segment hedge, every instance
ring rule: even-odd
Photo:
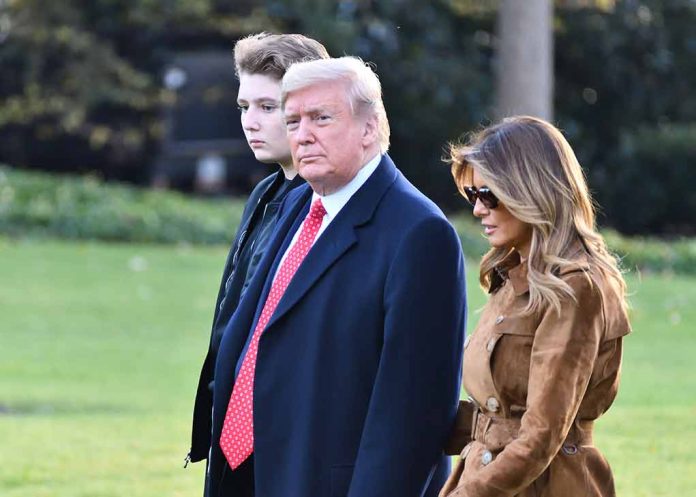
[[[244,201],[193,199],[178,193],[143,189],[120,185],[107,184],[94,177],[61,176],[0,167],[0,232],[13,236],[46,236],[70,239],[87,239],[132,242],[157,242],[162,243],[185,242],[197,244],[229,243],[241,217]]]
[[[241,217],[244,199],[204,199],[188,197],[178,193],[148,190],[121,185],[107,184],[93,177],[60,176],[43,173],[29,172],[0,166],[0,233],[14,237],[50,237],[130,242],[213,244],[226,244],[230,242]],[[628,270],[671,272],[696,275],[696,238],[685,238],[668,241],[654,238],[625,237],[614,231],[605,231],[604,234],[611,249],[621,258],[623,267]],[[481,232],[480,225],[469,214],[458,214],[450,218],[460,236],[465,254],[469,259],[478,259],[489,247]]]

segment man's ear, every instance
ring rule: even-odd
[[[378,127],[377,116],[373,114],[365,118],[365,121],[363,129],[363,134],[362,138],[363,146],[368,147],[379,141],[379,132]]]

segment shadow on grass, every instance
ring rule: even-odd
[[[138,409],[130,407],[125,407],[121,405],[97,404],[84,404],[65,402],[26,402],[11,405],[0,403],[0,417],[38,417],[60,415],[78,415],[82,414],[89,415],[104,415],[123,414],[136,412]]]

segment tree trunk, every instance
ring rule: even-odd
[[[551,120],[553,115],[553,36],[552,32],[553,12],[552,0],[501,0],[498,18],[498,27],[497,94],[496,114],[498,118],[513,115],[525,114]]]

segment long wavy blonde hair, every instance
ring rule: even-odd
[[[572,289],[558,276],[561,271],[579,267],[578,246],[583,248],[592,272],[597,269],[605,278],[614,280],[625,303],[625,283],[616,258],[609,252],[602,236],[597,232],[595,210],[583,172],[572,149],[559,130],[547,122],[537,118],[526,116],[509,117],[471,136],[465,144],[455,144],[450,147],[452,173],[459,190],[471,185],[474,169],[512,215],[531,226],[532,232],[528,263],[529,300],[525,312],[535,312],[550,304],[560,313],[561,299],[565,296],[575,299]],[[486,291],[490,291],[494,271],[510,253],[510,248],[494,248],[489,250],[482,259],[480,269],[480,283]]]

